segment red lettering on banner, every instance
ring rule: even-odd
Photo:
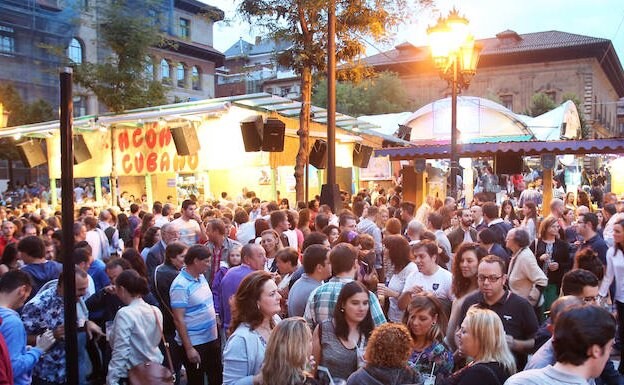
[[[129,154],[125,154],[122,159],[122,167],[125,173],[128,174],[131,172],[132,168],[131,158]]]
[[[157,136],[155,130],[151,128],[149,129],[148,129],[145,136],[145,140],[146,144],[149,149],[153,149],[155,146],[157,142]]]
[[[167,152],[163,152],[161,156],[160,167],[160,171],[163,172],[168,172],[170,168],[170,157],[168,153]]]
[[[146,169],[147,167],[147,172],[152,173],[156,171],[157,167],[157,153],[153,152],[152,152],[148,154],[147,158]]]
[[[161,147],[164,147],[170,144],[172,138],[171,135],[169,128],[163,128],[159,133],[159,143]]]
[[[136,169],[137,173],[141,173],[143,170],[145,159],[142,153],[138,153],[135,157],[135,163],[134,161],[135,167],[135,171]]]
[[[118,141],[119,147],[122,152],[128,149],[130,143],[129,142],[129,136],[127,131],[122,131],[118,136]]]
[[[142,129],[138,128],[134,130],[132,136],[132,143],[135,148],[137,148],[141,146],[143,142],[142,131]]]

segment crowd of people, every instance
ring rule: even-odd
[[[549,202],[535,202],[525,193],[521,209],[512,198],[497,205],[486,192],[479,192],[467,207],[459,207],[451,197],[443,201],[430,197],[419,207],[403,198],[398,187],[357,193],[337,212],[315,200],[291,207],[287,200],[263,201],[251,191],[238,203],[223,194],[221,200],[207,203],[187,199],[181,204],[155,202],[148,211],[139,201],[128,206],[98,210],[87,205],[78,208],[73,228],[61,228],[60,213],[47,213],[30,202],[11,209],[0,207],[0,320],[0,383],[50,385],[66,383],[62,261],[71,257],[76,266],[75,293],[77,316],[80,384],[128,384],[129,370],[148,361],[173,367],[176,383],[213,384],[425,384],[497,385],[508,384],[621,384],[624,358],[617,369],[609,358],[617,330],[624,341],[624,206],[613,193],[604,193],[600,205],[556,198]],[[71,231],[75,239],[72,251],[61,248],[63,231]],[[549,215],[541,216],[539,206],[548,204]]]

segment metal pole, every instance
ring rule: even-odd
[[[334,213],[338,212],[342,207],[339,188],[336,182],[335,140],[336,108],[336,96],[335,92],[336,88],[336,68],[335,45],[336,29],[335,0],[331,0],[329,4],[328,15],[328,33],[327,54],[328,58],[327,71],[328,94],[327,113],[327,180],[321,191],[321,204],[328,204],[332,209]]]
[[[452,87],[451,114],[452,112],[451,121],[451,137],[450,160],[450,177],[451,195],[454,199],[458,199],[457,192],[458,194],[457,187],[458,157],[457,150],[457,102],[458,72],[457,63],[458,59],[456,56],[453,60],[453,70]]]
[[[73,117],[72,84],[72,68],[64,68],[60,74],[60,124],[61,146],[62,225],[63,288],[64,312],[65,344],[67,384],[78,384],[79,375],[78,364],[77,322],[75,276],[75,266],[72,253],[74,242],[73,233],[74,213],[73,190],[73,137],[72,133]]]

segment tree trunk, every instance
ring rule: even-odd
[[[309,132],[311,105],[312,81],[311,68],[304,68],[301,75],[301,99],[300,126],[298,133],[300,141],[299,146],[299,150],[297,154],[294,174],[296,182],[295,186],[297,202],[306,202],[304,182],[304,175],[306,166],[308,162],[308,155]]]

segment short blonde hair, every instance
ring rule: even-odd
[[[266,347],[264,362],[261,369],[262,379],[262,384],[273,384],[294,385],[302,383],[306,375],[304,369],[310,353],[309,348],[312,337],[312,334],[306,321],[301,317],[293,317],[282,320],[273,330]]]
[[[469,309],[464,320],[464,326],[475,339],[478,343],[478,351],[474,359],[484,362],[498,362],[505,368],[510,375],[516,372],[516,367],[515,360],[506,341],[506,337],[502,322],[497,314],[491,310],[479,308],[478,305],[473,305]]]

